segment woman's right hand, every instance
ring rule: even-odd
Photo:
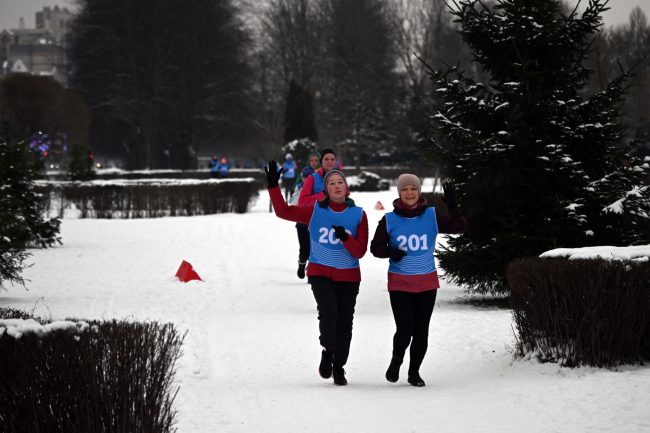
[[[267,167],[264,167],[266,173],[267,179],[267,184],[268,188],[273,188],[279,186],[279,181],[281,174],[283,170],[281,167],[279,170],[275,160],[270,160]]]

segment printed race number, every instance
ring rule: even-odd
[[[399,249],[405,251],[409,250],[412,251],[424,250],[428,250],[427,234],[420,236],[413,234],[407,238],[404,234],[397,237],[397,240],[399,244]]]
[[[341,241],[335,237],[335,230],[332,228],[328,229],[327,227],[322,227],[318,230],[321,235],[319,239],[319,243],[328,244],[336,244]],[[346,229],[345,231],[351,236],[352,232]]]

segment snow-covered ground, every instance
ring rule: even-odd
[[[430,344],[421,372],[428,386],[414,389],[404,381],[405,367],[398,384],[387,383],[383,376],[389,360],[394,326],[385,285],[387,263],[368,254],[361,261],[363,279],[358,300],[350,360],[346,367],[349,387],[338,387],[318,376],[319,348],[315,303],[308,284],[296,278],[297,241],[294,223],[280,220],[268,212],[268,198],[264,190],[250,213],[236,214],[136,220],[95,220],[65,219],[62,225],[63,247],[32,251],[33,266],[24,271],[28,290],[15,286],[0,294],[0,305],[26,310],[53,319],[74,318],[118,318],[172,322],[187,334],[176,377],[180,391],[176,399],[178,433],[246,432],[294,433],[405,432],[650,432],[650,367],[628,366],[617,371],[589,368],[569,369],[528,360],[513,360],[514,333],[510,310],[472,305],[462,289],[443,281],[431,323]],[[394,187],[389,192],[352,194],[368,214],[371,237],[383,212],[373,209],[379,199],[388,210],[396,194]],[[173,277],[183,258],[191,263],[204,282],[180,283]]]

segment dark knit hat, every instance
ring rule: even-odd
[[[333,149],[329,148],[324,148],[320,153],[320,163],[322,166],[322,161],[324,156],[327,154],[333,154],[336,158],[336,154]]]

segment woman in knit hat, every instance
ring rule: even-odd
[[[348,358],[350,348],[354,312],[361,279],[359,261],[366,253],[368,239],[368,228],[367,217],[362,208],[356,206],[349,196],[349,190],[345,177],[341,171],[330,168],[323,178],[324,189],[322,193],[322,199],[314,204],[293,206],[287,205],[278,186],[279,174],[276,161],[270,161],[266,170],[269,194],[276,214],[280,218],[308,225],[311,245],[307,275],[317,304],[320,336],[320,343],[322,347],[320,363],[318,369],[320,376],[326,379],[332,377],[336,385],[347,385],[344,367]]]
[[[439,284],[434,258],[436,237],[438,233],[459,233],[465,229],[467,222],[456,202],[454,184],[450,182],[442,183],[449,215],[440,214],[437,209],[428,206],[426,200],[421,195],[421,183],[418,177],[412,174],[401,174],[397,180],[398,198],[393,201],[394,210],[386,214],[379,222],[370,247],[372,254],[378,258],[389,258],[388,279],[388,288],[391,306],[396,326],[396,331],[393,338],[392,358],[385,375],[388,382],[398,382],[399,372],[406,350],[410,346],[410,356],[407,382],[413,386],[422,387],[426,384],[418,373],[428,347],[428,330]]]
[[[335,152],[330,148],[325,148],[320,153],[320,164],[321,168],[317,169],[314,173],[305,180],[298,199],[298,205],[312,205],[316,202],[325,199],[324,177],[327,173],[329,171],[336,168],[337,159]]]
[[[302,280],[305,276],[305,271],[306,265],[310,252],[310,244],[308,227],[306,224],[296,223],[296,227],[299,244],[299,252],[297,276]],[[298,204],[299,195],[304,183],[319,167],[321,157],[319,151],[313,151],[308,154],[306,167],[302,171],[300,180],[296,185],[296,189],[291,197],[290,204]]]

